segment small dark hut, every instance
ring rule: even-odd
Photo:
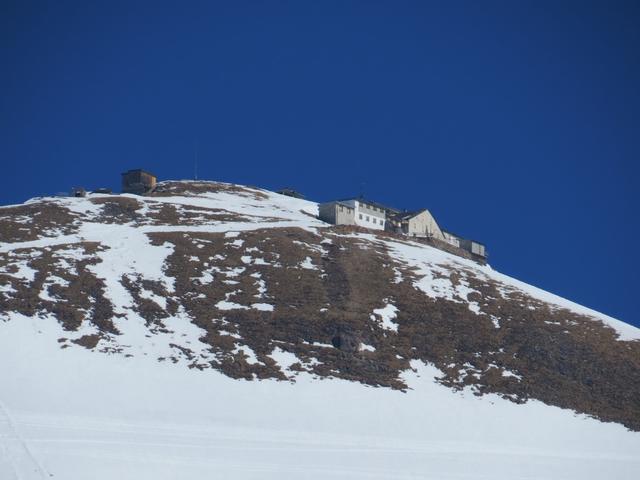
[[[135,169],[122,173],[122,192],[141,195],[151,192],[155,188],[157,181],[157,177],[152,173],[139,169]]]
[[[71,195],[74,197],[85,197],[87,193],[84,187],[74,187],[72,190]]]

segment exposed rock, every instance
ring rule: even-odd
[[[495,393],[516,402],[535,399],[640,430],[640,341],[620,341],[615,330],[596,318],[547,303],[490,276],[476,264],[437,254],[431,262],[418,264],[405,261],[394,251],[401,247],[428,248],[384,233],[374,236],[355,228],[318,226],[300,204],[285,212],[286,204],[271,205],[267,193],[245,187],[203,182],[166,182],[147,197],[90,197],[75,200],[93,208],[80,214],[50,200],[0,210],[0,237],[5,243],[51,238],[51,245],[0,246],[0,316],[6,320],[14,312],[29,316],[49,317],[65,330],[61,348],[77,345],[103,352],[128,356],[139,354],[125,340],[129,323],[143,329],[150,343],[165,342],[167,349],[161,360],[201,369],[216,369],[233,378],[294,380],[303,371],[319,377],[336,377],[381,387],[407,389],[402,377],[413,359],[431,363],[443,372],[438,381],[454,389],[469,387],[479,395]],[[82,238],[56,243],[52,228],[71,235],[82,225],[134,229],[148,242],[142,247],[124,238],[109,241]],[[115,280],[122,291],[116,295],[97,272],[105,256],[115,248],[140,248],[138,265],[123,265]],[[250,203],[235,210],[218,202],[211,206],[163,203],[161,199],[205,195],[236,195]],[[392,329],[376,312],[393,305]],[[293,359],[287,368],[274,360],[274,351],[284,352]],[[288,225],[262,229],[259,223],[279,220]],[[160,265],[149,265],[150,259],[162,258]],[[150,278],[149,269],[160,272]]]

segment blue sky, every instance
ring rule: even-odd
[[[119,173],[138,166],[156,172],[161,179],[192,178],[194,143],[198,142],[199,177],[271,188],[290,186],[319,201],[361,193],[380,202],[407,209],[428,207],[446,229],[487,243],[493,268],[638,326],[637,295],[639,280],[638,232],[640,133],[640,3],[618,1],[344,2],[214,2],[34,2],[5,0],[0,6],[0,153],[3,181],[0,204],[17,203],[38,195],[69,190],[73,185],[119,187]]]

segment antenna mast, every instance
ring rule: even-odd
[[[194,142],[194,180],[198,180],[198,173],[197,169],[198,165],[198,144],[196,139]]]

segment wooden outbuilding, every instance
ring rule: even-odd
[[[157,183],[157,177],[151,173],[141,169],[135,169],[122,173],[122,192],[141,195],[151,192],[155,187]]]

